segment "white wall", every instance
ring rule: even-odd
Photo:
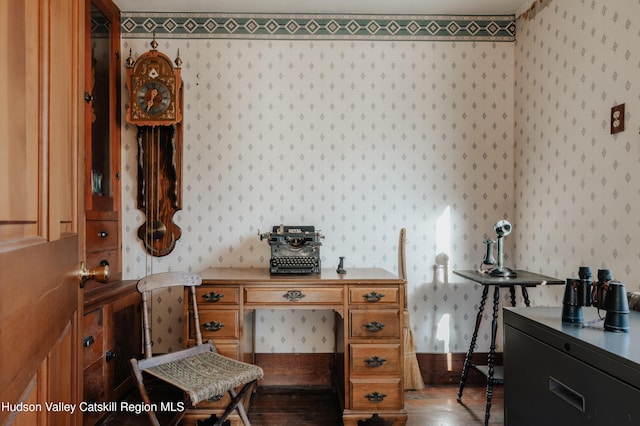
[[[611,267],[615,277],[624,282],[629,290],[639,290],[640,224],[638,217],[640,210],[640,134],[640,3],[631,0],[553,1],[531,20],[519,20],[515,50],[515,206],[515,221],[519,228],[515,240],[518,266],[535,271],[544,271],[561,278],[576,277],[579,265],[592,266],[594,274],[598,268]],[[625,132],[610,135],[610,108],[621,103],[626,103]],[[562,292],[556,295],[557,304],[561,302]]]
[[[410,309],[419,352],[466,352],[482,288],[453,276],[452,269],[471,269],[478,265],[484,253],[483,238],[493,236],[493,223],[502,218],[513,220],[517,236],[522,225],[514,218],[513,131],[514,44],[510,42],[485,42],[350,40],[227,40],[162,38],[158,49],[172,57],[180,50],[185,84],[185,134],[183,176],[183,210],[174,217],[184,232],[173,253],[166,257],[149,259],[135,235],[145,217],[135,206],[136,153],[135,130],[127,125],[123,130],[123,266],[126,279],[171,269],[201,270],[208,267],[249,266],[266,268],[270,249],[256,234],[280,223],[317,226],[326,237],[322,249],[323,266],[335,268],[339,256],[346,256],[346,267],[381,267],[396,272],[398,229],[406,226]],[[257,312],[258,352],[328,352],[333,350],[333,315],[324,311],[265,311]],[[181,295],[162,293],[154,301],[154,316],[164,331],[156,339],[158,351],[181,347]],[[450,259],[447,282],[435,280],[433,267],[437,253],[446,253]],[[148,40],[124,37],[122,51],[132,49],[135,57],[148,49]],[[485,321],[478,343],[478,351],[488,351],[489,321]],[[507,239],[507,253],[512,253],[514,239]]]

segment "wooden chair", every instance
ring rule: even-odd
[[[196,346],[176,352],[152,357],[151,330],[147,302],[152,290],[175,286],[189,287],[190,296],[192,300],[194,324],[199,324],[199,320],[195,288],[201,284],[201,279],[197,274],[169,272],[149,275],[138,282],[137,289],[142,295],[145,357],[141,360],[131,359],[130,362],[133,376],[144,403],[151,405],[151,400],[143,379],[143,372],[183,390],[192,404],[218,396],[228,392],[231,396],[231,401],[220,418],[213,425],[221,426],[233,410],[237,410],[245,425],[251,425],[241,400],[264,375],[260,367],[225,357],[219,354],[211,340],[203,344],[201,331],[199,326],[194,327],[196,334]],[[148,411],[149,420],[153,426],[160,426],[155,411]]]

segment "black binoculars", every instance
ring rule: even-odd
[[[567,278],[563,300],[562,321],[568,323],[580,325],[584,324],[582,306],[592,306],[606,311],[604,329],[608,331],[629,332],[629,310],[627,296],[624,284],[613,279],[611,269],[599,269],[596,283],[592,281],[591,268],[582,265],[579,269],[579,279]]]

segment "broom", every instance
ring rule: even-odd
[[[404,390],[422,390],[425,386],[417,359],[414,337],[411,327],[410,320],[410,314],[408,308],[408,296],[406,280],[406,258],[405,254],[406,236],[406,228],[401,228],[400,233],[398,251],[398,274],[401,279],[405,280],[405,293],[403,319],[404,323],[403,332],[404,364]]]

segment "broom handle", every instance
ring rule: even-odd
[[[399,277],[405,281],[404,286],[404,310],[408,310],[408,296],[406,266],[406,255],[405,251],[406,241],[406,228],[401,228],[400,232],[398,250],[398,273]]]

